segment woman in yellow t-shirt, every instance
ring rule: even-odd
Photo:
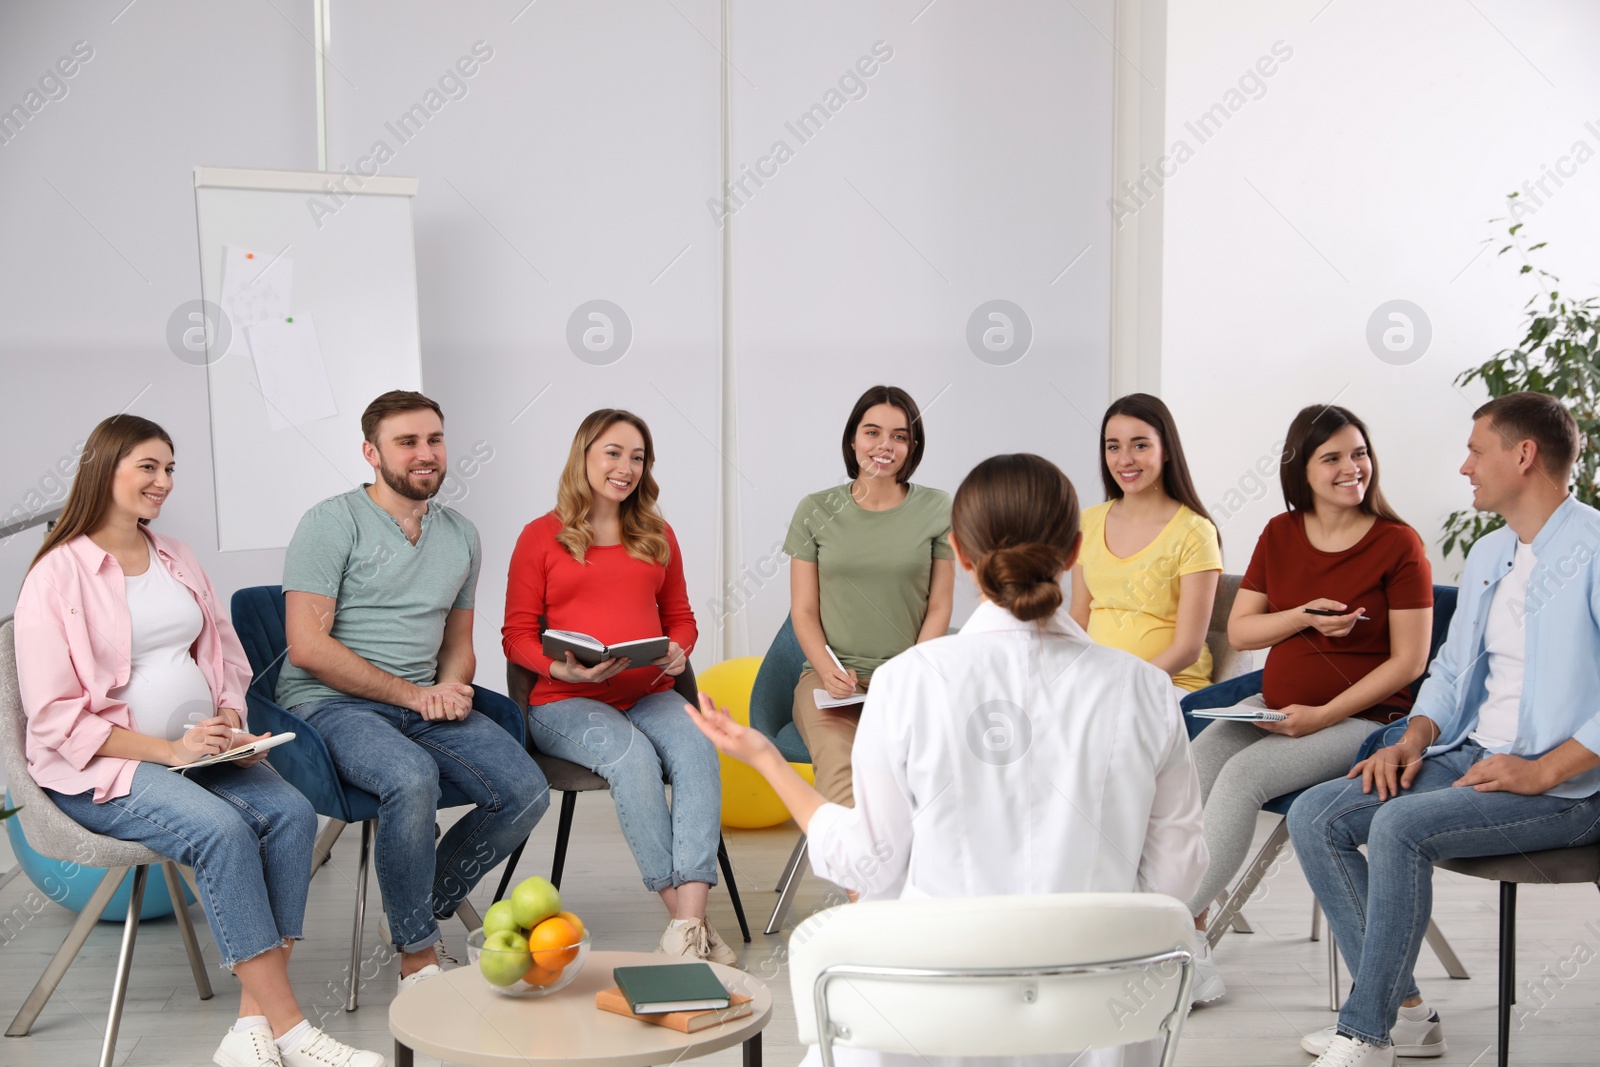
[[[1115,401],[1106,412],[1100,429],[1105,463],[1101,473],[1108,501],[1085,510],[1082,521],[1083,548],[1072,573],[1071,617],[1098,643],[1128,651],[1169,673],[1177,688],[1187,693],[1210,685],[1212,662],[1205,640],[1222,565],[1218,533],[1194,487],[1171,413],[1160,398],[1137,392]]]

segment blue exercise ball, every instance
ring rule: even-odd
[[[74,912],[82,912],[106,874],[106,870],[46,858],[34,850],[27,841],[18,816],[13,816],[4,822],[11,847],[22,870],[40,893],[50,900]],[[158,867],[152,867],[147,877],[140,916],[141,921],[173,915],[173,907],[164,876]],[[124,881],[101,916],[101,921],[122,922],[126,919],[132,887],[132,877],[124,875]],[[186,884],[183,889],[186,904],[194,900]],[[5,802],[6,807],[14,806],[8,793]]]

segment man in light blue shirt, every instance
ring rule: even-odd
[[[1551,396],[1522,392],[1495,399],[1478,409],[1461,472],[1472,482],[1475,508],[1503,515],[1507,525],[1477,540],[1468,556],[1450,629],[1409,716],[1387,729],[1400,739],[1353,768],[1348,777],[1307,789],[1289,813],[1290,832],[1303,868],[1356,981],[1335,1027],[1307,1036],[1301,1046],[1320,1057],[1314,1067],[1392,1067],[1396,1056],[1440,1056],[1446,1051],[1439,1019],[1424,1003],[1411,973],[1430,918],[1432,865],[1436,860],[1542,850],[1600,842],[1600,562],[1600,513],[1567,494],[1578,447],[1578,431],[1568,411]]]

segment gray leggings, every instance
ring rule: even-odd
[[[1345,775],[1368,733],[1380,726],[1379,722],[1353,716],[1312,734],[1291,738],[1269,733],[1248,722],[1215,721],[1192,741],[1192,754],[1200,780],[1204,806],[1204,837],[1210,856],[1209,868],[1189,908],[1195,916],[1210,906],[1245,863],[1262,804],[1273,798]],[[1239,707],[1266,707],[1264,700],[1259,695],[1242,702]]]

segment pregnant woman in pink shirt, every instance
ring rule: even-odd
[[[14,619],[19,679],[26,718],[28,770],[64,813],[95,833],[139,843],[192,869],[223,964],[241,980],[240,1017],[212,1057],[222,1067],[281,1064],[293,1067],[383,1067],[383,1055],[352,1048],[309,1024],[297,1004],[286,973],[291,944],[301,936],[317,817],[308,801],[257,756],[182,773],[172,770],[254,739],[241,729],[250,672],[245,655],[209,580],[186,545],[148,530],[173,487],[173,443],[160,426],[137,416],[118,415],[101,422],[90,435],[63,513],[24,580]]]

